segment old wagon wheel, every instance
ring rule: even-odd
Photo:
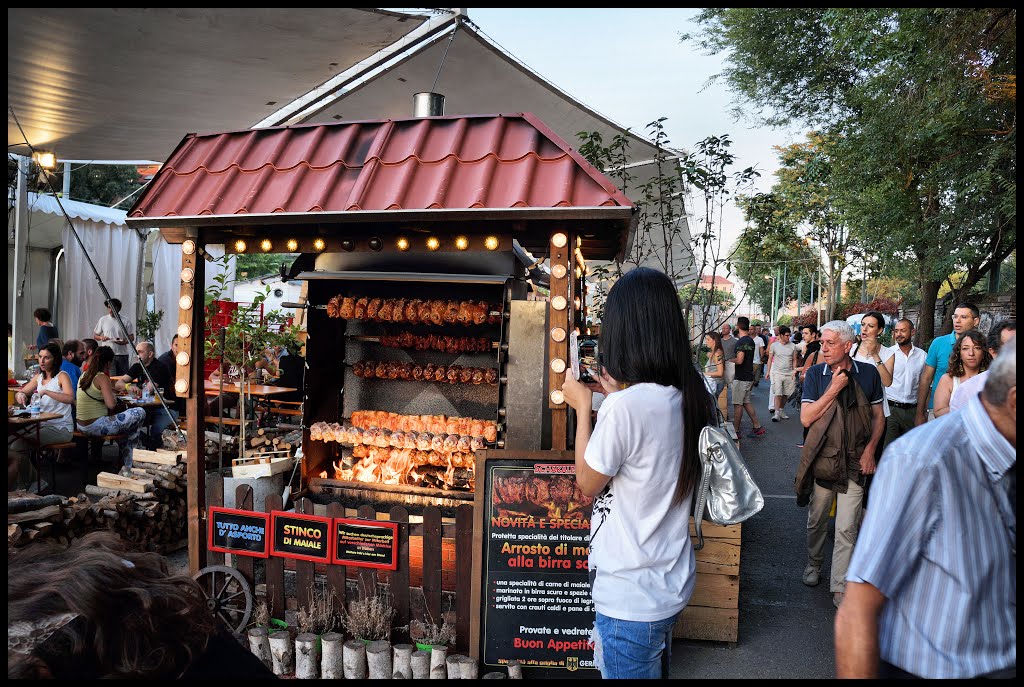
[[[218,565],[205,567],[195,574],[194,578],[199,584],[207,598],[207,605],[216,618],[220,618],[234,634],[239,634],[246,628],[252,613],[253,599],[250,587],[245,578],[234,568]]]

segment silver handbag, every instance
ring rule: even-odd
[[[710,425],[703,428],[700,435],[698,449],[702,467],[702,474],[695,493],[694,518],[696,537],[695,551],[703,548],[704,544],[701,528],[703,519],[707,519],[719,525],[728,525],[740,523],[750,518],[763,508],[764,500],[760,490],[752,478],[736,445],[726,431],[720,427]]]

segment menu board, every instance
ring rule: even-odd
[[[265,558],[269,556],[267,535],[268,517],[266,513],[230,509],[219,507],[210,507],[208,515],[209,530],[208,537],[208,548],[212,551],[231,553],[239,555]]]
[[[580,677],[593,677],[593,645],[590,638],[594,615],[588,572],[588,563],[592,498],[583,495],[575,483],[575,466],[572,460],[541,460],[531,453],[522,458],[506,457],[482,461],[482,494],[478,495],[478,511],[483,510],[481,579],[479,599],[481,606],[479,648],[481,661],[488,666],[502,666],[515,658],[532,677],[566,676],[566,671],[583,671]],[[516,454],[509,450],[496,454]],[[481,473],[478,465],[478,486]]]
[[[327,563],[331,560],[331,518],[278,511],[273,511],[271,515],[272,519],[272,530],[271,555]]]
[[[366,567],[393,570],[397,569],[397,523],[362,519],[335,518],[333,522],[334,550],[333,563],[359,567]]]

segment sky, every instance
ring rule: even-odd
[[[722,83],[707,85],[708,79],[723,70],[722,57],[704,55],[695,45],[681,43],[680,34],[699,30],[693,20],[699,9],[468,9],[468,16],[491,39],[561,89],[613,121],[646,136],[648,123],[660,117],[668,117],[664,125],[672,146],[689,150],[706,136],[728,134],[733,141],[732,150],[737,158],[736,171],[752,165],[762,174],[755,185],[756,191],[769,191],[778,162],[772,146],[796,143],[803,137],[799,132],[757,127],[751,121],[734,121],[731,113],[733,96]],[[739,236],[743,225],[742,213],[731,204],[723,214],[723,244],[730,247]]]

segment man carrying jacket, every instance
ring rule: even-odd
[[[796,479],[797,503],[803,505],[810,499],[807,526],[808,563],[803,574],[804,585],[818,585],[833,493],[837,500],[835,537],[830,584],[834,605],[838,608],[844,596],[846,574],[857,537],[863,509],[864,479],[876,471],[875,452],[884,432],[885,422],[882,405],[884,390],[880,376],[875,367],[851,359],[850,352],[857,335],[845,321],[831,321],[821,327],[821,358],[824,362],[809,368],[804,377],[800,423],[809,429]]]

